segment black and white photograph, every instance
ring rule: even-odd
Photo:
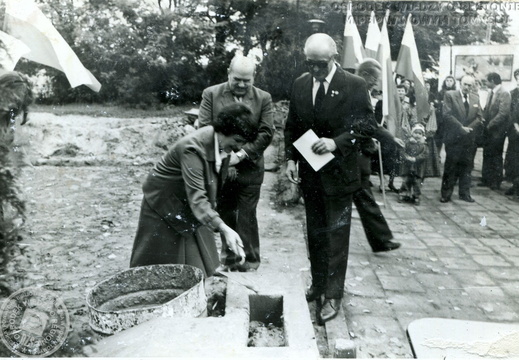
[[[423,358],[517,359],[519,350],[519,1],[155,0],[0,0],[0,357],[50,357],[226,359]]]

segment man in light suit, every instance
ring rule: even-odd
[[[487,86],[491,91],[488,98],[484,113],[485,123],[483,151],[482,180],[479,186],[486,186],[493,190],[499,190],[503,178],[503,153],[504,143],[508,129],[510,125],[511,94],[502,87],[500,74],[490,72],[487,76]]]
[[[244,145],[240,151],[231,154],[231,158],[228,178],[221,192],[222,198],[218,204],[218,210],[224,222],[237,232],[243,241],[246,258],[245,264],[239,264],[240,260],[226,245],[224,236],[222,242],[221,262],[226,266],[225,270],[232,270],[245,271],[256,270],[260,264],[260,245],[256,209],[259,200],[261,186],[264,176],[264,164],[263,153],[270,143],[274,134],[272,102],[270,94],[253,86],[256,66],[253,60],[238,54],[232,59],[228,71],[228,81],[205,89],[202,95],[202,100],[199,111],[199,126],[210,125],[222,108],[231,103],[241,102],[252,108],[253,120],[259,126],[259,132],[255,141]]]
[[[290,182],[300,184],[305,204],[309,254],[311,266],[312,285],[306,293],[307,301],[313,301],[325,294],[325,300],[318,317],[321,324],[335,317],[338,313],[343,295],[348,256],[351,219],[352,194],[361,188],[357,161],[359,137],[371,138],[377,126],[368,95],[366,83],[362,78],[345,72],[335,63],[334,58],[337,54],[336,44],[329,35],[318,33],[310,36],[306,41],[304,51],[309,72],[302,75],[294,82],[285,130],[285,147],[287,163],[286,174]],[[319,139],[311,145],[311,150],[318,155],[332,153],[335,157],[317,172],[316,172],[294,147],[293,142],[311,128]]]
[[[445,145],[446,157],[441,188],[441,195],[440,202],[445,203],[450,201],[455,186],[459,178],[459,199],[468,202],[475,202],[470,194],[471,180],[471,173],[477,148],[475,140],[477,134],[483,130],[484,121],[481,109],[479,105],[479,96],[472,91],[474,86],[475,80],[472,76],[466,75],[461,78],[461,89],[448,91],[444,96],[442,111],[443,125],[444,132],[443,137]]]

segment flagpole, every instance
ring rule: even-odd
[[[382,190],[382,195],[383,199],[384,207],[387,208],[387,204],[385,190],[385,182],[383,168],[382,158],[381,145],[379,141],[375,140],[378,150],[379,164],[380,170],[379,168],[380,178],[380,186]]]

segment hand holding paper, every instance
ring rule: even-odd
[[[310,129],[298,139],[294,142],[294,146],[303,156],[306,160],[312,167],[316,171],[320,170],[320,169],[335,157],[331,152],[325,152],[324,153],[326,147],[326,151],[334,151],[327,147],[330,146],[335,146],[335,143],[330,139],[333,143],[327,143],[325,139],[319,139],[313,130]],[[317,154],[313,151],[314,143],[316,148],[318,152],[323,152],[322,154]],[[319,144],[315,143],[319,142]]]

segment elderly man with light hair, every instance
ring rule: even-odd
[[[242,102],[251,108],[254,121],[259,127],[259,133],[255,141],[245,144],[241,150],[231,154],[229,173],[221,190],[222,195],[218,203],[218,210],[224,222],[237,232],[243,241],[246,258],[245,264],[240,264],[241,260],[227,247],[225,237],[222,237],[221,261],[224,266],[222,270],[241,271],[254,271],[260,266],[260,243],[256,210],[260,195],[260,191],[264,176],[264,162],[263,153],[270,143],[274,135],[272,100],[270,94],[254,86],[254,78],[256,70],[256,64],[251,58],[240,55],[236,55],[232,60],[228,69],[228,81],[205,89],[203,93],[199,113],[199,122],[200,126],[210,125],[224,106],[236,102]]]
[[[344,286],[348,257],[352,203],[352,194],[361,188],[358,173],[358,136],[371,137],[377,127],[370,102],[366,83],[362,78],[344,71],[336,63],[334,59],[337,54],[336,44],[329,35],[318,33],[310,36],[306,41],[304,51],[308,72],[296,79],[294,83],[285,130],[285,146],[287,165],[286,174],[291,183],[300,184],[305,204],[309,255],[311,267],[312,283],[306,294],[307,300],[312,301],[324,295],[325,299],[317,320],[322,324],[338,315],[344,291]],[[318,155],[332,153],[335,157],[318,171],[314,170],[303,156],[296,149],[292,143],[309,130],[313,130],[319,138],[311,146],[311,150]]]

